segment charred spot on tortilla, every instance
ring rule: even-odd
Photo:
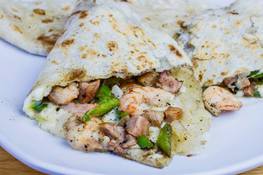
[[[17,16],[18,15],[13,15],[14,18],[21,21],[22,20],[21,17]],[[0,16],[0,18],[1,18],[1,17]]]
[[[79,80],[86,76],[86,70],[84,69],[74,69],[72,70],[68,73],[65,75],[64,79],[68,81],[74,81]]]
[[[234,11],[230,11],[229,14],[235,15],[239,15],[239,13],[233,10]]]
[[[107,48],[108,48],[110,52],[114,52],[114,51],[118,50],[118,43],[115,41],[108,41],[107,44]]]
[[[182,57],[182,55],[178,49],[174,46],[170,44],[168,46],[171,52],[175,54],[179,57]]]
[[[49,18],[45,19],[44,20],[43,18],[42,23],[47,23],[45,24],[50,23],[54,22],[54,20]]]
[[[11,26],[13,27],[14,31],[19,32],[17,33],[23,34],[23,31],[16,25]]]
[[[80,11],[79,14],[79,18],[82,19],[87,17],[88,16],[88,12],[86,11]]]
[[[42,9],[34,9],[33,12],[34,13],[38,15],[45,16],[46,15],[46,11]]]
[[[37,40],[41,42],[43,46],[48,47],[46,48],[50,51],[52,49],[60,35],[59,34],[55,34],[55,33],[53,34],[48,36],[43,34],[44,35],[42,35],[38,37],[37,36]]]
[[[63,47],[68,47],[74,43],[74,39],[67,39],[65,40],[61,43],[62,48]]]

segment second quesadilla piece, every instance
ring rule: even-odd
[[[31,117],[37,120],[40,127],[56,135],[64,137],[74,149],[90,152],[99,151],[110,151],[127,158],[149,165],[161,168],[168,164],[175,153],[190,154],[197,152],[204,142],[204,136],[210,125],[210,115],[205,111],[200,97],[201,89],[193,78],[190,70],[191,62],[183,51],[169,35],[153,29],[143,23],[140,17],[125,3],[108,2],[103,4],[94,6],[88,3],[84,3],[79,7],[78,12],[71,17],[67,25],[67,30],[58,41],[48,57],[47,63],[38,80],[24,103],[24,111]],[[196,114],[192,114],[194,110],[198,110]],[[192,94],[188,99],[186,94]]]
[[[189,39],[185,46],[186,49],[191,55],[196,78],[200,80],[201,84],[205,87],[213,85],[221,85],[228,88],[232,92],[242,96],[246,96],[261,97],[263,94],[262,82],[263,76],[263,51],[262,47],[263,39],[263,16],[261,8],[263,6],[263,2],[259,0],[255,0],[249,1],[249,6],[246,0],[239,0],[227,8],[209,11],[195,18],[188,26],[188,35]]]
[[[46,55],[53,47],[57,39],[64,31],[64,25],[66,20],[70,16],[80,0],[30,0],[32,1],[24,0],[0,0],[0,38],[1,38],[22,49],[35,54],[42,55]]]

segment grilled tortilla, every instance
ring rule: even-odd
[[[54,134],[65,138],[73,148],[84,151],[111,151],[121,156],[152,166],[160,168],[166,166],[174,154],[192,154],[197,152],[205,142],[205,135],[210,125],[210,115],[205,110],[201,98],[201,88],[193,77],[191,69],[191,62],[184,52],[170,36],[157,30],[153,29],[143,22],[141,18],[125,3],[108,2],[98,5],[83,3],[77,11],[69,20],[66,26],[67,29],[48,56],[47,62],[32,90],[24,102],[24,111],[30,117],[38,121],[40,127]]]
[[[171,36],[177,38],[184,29],[186,23],[193,17],[199,14],[208,9],[214,9],[220,6],[214,2],[212,4],[210,0],[205,0],[200,1],[196,0],[127,0],[126,2],[130,4],[131,8],[133,8],[136,12],[142,16],[144,22],[148,23],[150,26],[163,31],[167,33]]]
[[[262,47],[263,39],[263,14],[261,8],[263,4],[262,0],[254,0],[250,1],[242,0],[238,0],[229,7],[216,10],[211,10],[197,17],[191,21],[187,28],[188,32],[187,36],[182,36],[181,41],[185,41],[185,38],[188,38],[185,43],[185,48],[192,58],[193,65],[195,76],[201,83],[205,87],[219,84],[225,86],[235,93],[241,95],[259,97],[263,95],[262,87],[263,69],[263,51]]]
[[[58,37],[63,33],[64,29],[64,24],[67,19],[72,13],[75,7],[76,7],[80,0],[33,0],[29,1],[25,0],[0,0],[0,38],[1,38],[18,47],[31,53],[42,55],[46,55],[51,50],[55,43]]]

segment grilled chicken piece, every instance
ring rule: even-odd
[[[132,117],[128,120],[127,124],[127,128],[126,129],[128,133],[135,137],[137,137],[143,135],[147,135],[148,133],[149,126],[150,124],[148,120],[144,117],[140,116],[135,116],[133,117]]]
[[[143,104],[147,104],[148,106],[159,107],[163,107],[167,106],[167,104],[174,96],[174,95],[162,89],[158,88],[148,87],[150,86],[144,87],[140,86],[138,87],[134,87],[128,92],[127,92],[121,97],[120,102],[120,109],[130,114],[131,115],[141,115],[145,112],[144,111],[141,107]]]
[[[121,88],[124,93],[128,93],[132,91],[133,88],[139,88],[143,86],[137,84],[133,82],[127,82],[129,83],[125,83],[121,85]]]
[[[96,107],[96,104],[82,104],[68,103],[70,104],[66,104],[68,105],[61,107],[65,110],[76,115],[80,117],[82,116],[88,111]]]
[[[104,134],[112,139],[116,140],[118,143],[122,143],[124,141],[125,137],[125,131],[123,127],[115,125],[116,124],[114,124],[105,123],[100,125],[100,129]]]
[[[65,137],[66,139],[72,147],[78,150],[86,151],[90,152],[91,151],[103,151],[107,150],[100,142],[100,138],[104,137],[98,133],[99,127],[102,121],[96,118],[91,118],[90,122],[84,123],[82,122],[79,117],[76,116],[70,117],[64,125],[65,131]]]
[[[156,126],[160,126],[164,118],[164,114],[163,112],[148,110],[144,111],[144,115],[143,113],[144,117],[145,117],[149,120],[152,125]]]
[[[112,151],[117,154],[121,155],[125,154],[125,151],[121,146],[116,140],[110,140],[110,142],[108,144],[108,149]]]
[[[180,120],[182,118],[183,110],[181,108],[175,107],[170,107],[164,112],[165,116],[165,120],[170,123],[171,123],[175,120]]]
[[[224,79],[223,82],[223,84],[227,87],[232,91],[234,92],[236,87],[235,85],[237,81],[238,77],[236,76],[232,76],[234,77],[229,77]]]
[[[160,74],[160,77],[158,81],[157,86],[169,92],[173,93],[177,93],[180,89],[183,83],[180,81],[176,80],[173,76],[169,75],[169,73],[165,71]]]
[[[131,135],[127,134],[126,137],[125,141],[122,145],[121,144],[122,148],[126,149],[131,147],[137,144],[137,142],[135,138]]]
[[[144,86],[154,86],[156,83],[158,79],[159,75],[159,73],[155,72],[150,72],[146,73],[142,75],[138,78],[138,82]]]
[[[203,92],[203,98],[205,106],[212,114],[216,116],[225,111],[235,111],[240,109],[242,105],[242,103],[231,93],[227,90],[223,88],[216,86],[212,86],[208,88]]]
[[[246,76],[242,75],[235,75],[237,76],[229,77],[224,79],[223,84],[228,87],[231,91],[235,92],[237,89],[240,90],[241,90],[247,87],[251,84],[249,79]]]
[[[77,83],[73,83],[66,87],[62,87],[58,86],[54,87],[48,97],[50,101],[58,105],[64,105],[68,104],[73,100],[77,98],[79,94],[78,84]]]
[[[79,98],[81,103],[87,103],[94,99],[94,97],[95,97],[98,90],[100,86],[100,80],[97,80],[93,82],[81,82],[79,88],[80,86],[80,94]]]
[[[239,89],[243,89],[249,86],[251,85],[249,84],[251,84],[249,79],[246,77],[239,77],[236,83],[236,85]]]

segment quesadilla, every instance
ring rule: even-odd
[[[88,3],[83,3],[72,16],[67,23],[65,32],[58,40],[55,46],[48,56],[47,62],[32,90],[24,102],[24,110],[28,116],[38,121],[40,127],[54,134],[65,138],[74,149],[90,152],[99,151],[108,151],[113,152],[123,157],[130,159],[152,166],[160,168],[166,166],[174,154],[196,154],[204,144],[206,133],[210,125],[210,115],[204,108],[201,98],[201,88],[198,83],[193,77],[191,69],[191,62],[184,52],[170,36],[157,30],[153,29],[143,22],[139,15],[135,12],[125,3],[108,1],[99,5]]]
[[[263,81],[263,14],[261,9],[263,6],[263,1],[259,0],[252,0],[248,1],[244,0],[238,0],[230,6],[226,8],[215,10],[211,10],[193,19],[187,26],[187,36],[182,37],[180,41],[184,42],[185,48],[192,59],[193,67],[195,73],[195,77],[201,82],[202,86],[207,87],[213,85],[221,85],[227,88],[234,93],[243,96],[248,96],[261,97],[263,93],[262,83]]]
[[[64,31],[64,25],[66,20],[70,16],[80,0],[29,0],[0,0],[0,38],[1,38],[18,47],[31,53],[42,55],[46,55],[51,50],[55,43],[57,39]]]

